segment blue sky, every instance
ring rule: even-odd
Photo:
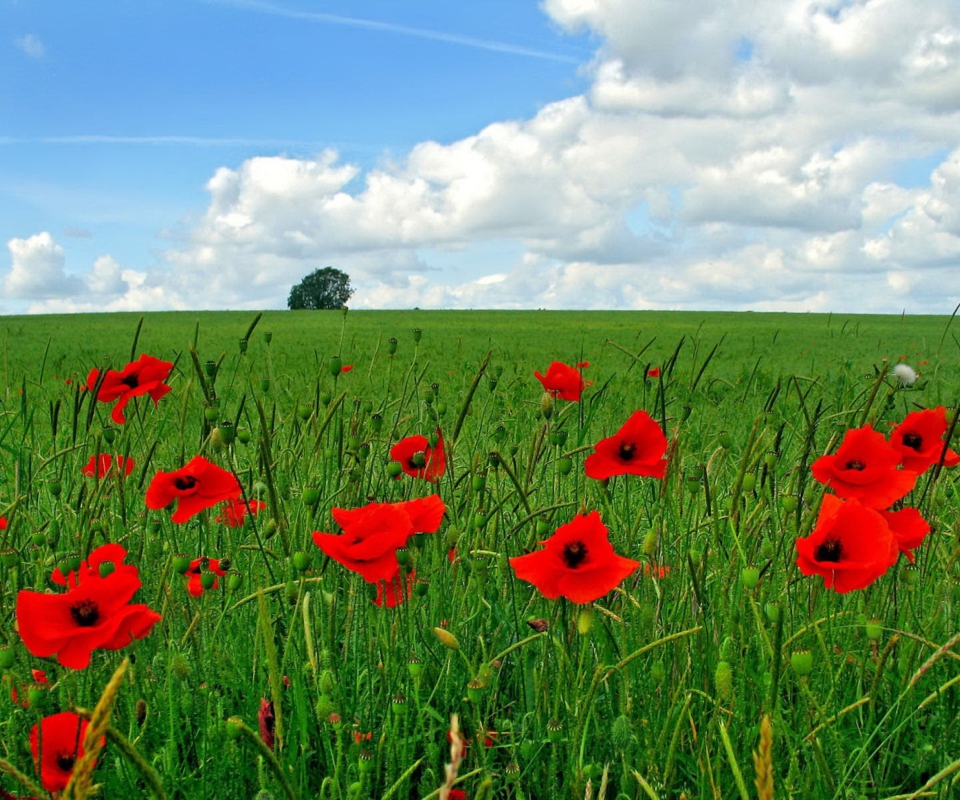
[[[282,305],[291,282],[317,266],[334,263],[354,276],[357,307],[711,307],[844,310],[844,285],[859,285],[866,309],[947,312],[943,278],[960,257],[954,183],[960,157],[960,10],[948,0],[793,4],[758,0],[750,15],[698,5],[681,14],[666,0],[639,3],[592,0],[445,2],[181,0],[63,4],[42,0],[0,0],[0,234],[9,251],[0,257],[1,312]],[[203,285],[217,285],[214,299],[197,299]]]

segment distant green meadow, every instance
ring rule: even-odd
[[[30,729],[56,712],[92,710],[126,657],[131,660],[103,699],[107,740],[91,778],[104,798],[446,798],[451,787],[469,798],[946,798],[960,795],[960,499],[956,469],[931,467],[897,505],[917,509],[931,527],[910,564],[905,554],[866,588],[840,594],[798,569],[796,541],[814,532],[826,487],[814,479],[809,466],[866,423],[885,436],[911,412],[945,406],[950,426],[960,397],[960,332],[950,317],[678,312],[425,311],[398,312],[185,312],[0,318],[0,514],[8,523],[0,533],[0,796],[49,796],[31,753]],[[84,670],[32,654],[16,629],[19,592],[65,592],[49,579],[56,566],[67,572],[105,543],[120,543],[143,583],[133,600],[163,616],[148,634],[122,649],[96,649]],[[398,551],[401,603],[377,605],[378,585],[320,551],[312,533],[341,533],[333,511],[435,496],[446,509],[436,532],[416,531]],[[591,604],[547,598],[510,565],[577,517],[598,511],[617,555],[640,562],[632,574]],[[198,454],[237,477],[244,501],[264,505],[233,528],[219,503],[179,525],[144,501],[157,473],[177,471]],[[638,410],[646,411],[667,437],[666,477],[587,478],[584,460]],[[91,370],[120,370],[143,353],[172,363],[168,395],[130,399],[124,425],[84,386]],[[435,484],[400,471],[389,450],[407,436],[442,439],[447,467]],[[549,397],[533,373],[554,361],[582,366],[585,389],[577,402]],[[100,453],[134,460],[130,476],[88,477],[81,470]],[[199,558],[228,562],[218,575],[203,561],[203,593],[192,594],[188,564]],[[456,715],[466,746],[450,748],[451,715]],[[901,362],[919,373],[912,385],[891,372]]]

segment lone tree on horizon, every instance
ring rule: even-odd
[[[315,270],[308,275],[298,284],[292,287],[288,299],[288,309],[293,310],[305,310],[338,309],[344,306],[354,291],[350,285],[350,280],[347,274],[330,266]]]

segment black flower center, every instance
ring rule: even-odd
[[[907,433],[903,435],[902,440],[903,445],[912,449],[919,451],[924,443],[921,435],[916,433]]]
[[[634,443],[626,442],[621,442],[618,455],[621,460],[628,462],[632,460],[635,454],[636,446]]]
[[[842,556],[842,546],[839,540],[826,540],[817,547],[815,553],[815,557],[817,561],[824,562],[836,563],[840,561]]]
[[[563,551],[563,558],[568,568],[575,569],[581,564],[588,555],[588,551],[585,545],[579,541],[572,541],[565,545]]]
[[[851,460],[846,463],[845,468],[849,470],[863,471],[865,469],[865,465],[861,461],[855,460]]]
[[[73,618],[77,625],[81,627],[90,627],[96,624],[99,619],[99,610],[96,601],[90,599],[80,601],[72,606],[70,610]]]
[[[75,754],[69,753],[59,753],[56,760],[58,768],[64,772],[71,772],[75,764],[76,758]]]
[[[196,487],[198,481],[196,477],[189,475],[181,476],[176,478],[173,483],[176,488],[181,491],[188,491]]]
[[[139,380],[137,374],[131,374],[120,379],[120,382],[126,385],[131,389],[137,388],[139,384]]]

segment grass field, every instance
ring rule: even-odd
[[[796,541],[815,535],[840,490],[814,479],[810,466],[867,423],[886,436],[913,411],[956,406],[960,393],[958,343],[949,318],[657,312],[348,312],[185,313],[4,318],[0,437],[0,647],[4,685],[0,697],[0,790],[43,797],[55,785],[35,768],[30,729],[60,711],[113,708],[93,779],[105,798],[446,798],[444,765],[457,753],[455,788],[474,798],[948,798],[960,791],[960,532],[955,471],[932,464],[904,495],[865,510],[857,527],[871,564],[880,545],[863,533],[884,509],[916,509],[931,528],[909,557],[896,551],[866,586],[840,594],[798,568]],[[28,623],[48,638],[92,642],[108,600],[66,601],[63,624],[21,611],[33,593],[79,591],[50,582],[54,568],[86,575],[79,562],[108,542],[124,547],[126,562],[92,569],[79,588],[140,580],[133,600],[163,617],[128,646],[103,635],[83,669],[63,665],[66,644],[37,656]],[[614,552],[638,565],[595,600],[550,599],[512,562],[591,511],[600,514]],[[243,500],[260,509],[233,528],[218,501],[180,523],[150,498],[159,472],[175,472],[199,455],[237,479]],[[666,475],[590,478],[584,462],[639,409],[666,437]],[[352,532],[350,518],[332,510],[416,500],[444,505],[439,524],[412,522],[417,504],[369,522],[371,536],[392,542],[351,562],[326,556],[312,534]],[[111,419],[112,402],[96,402],[109,369],[120,370],[143,353],[170,362],[169,393],[131,398],[123,425]],[[435,482],[403,473],[389,453],[398,442],[416,434],[444,444],[446,468]],[[581,400],[551,399],[533,373],[555,362],[586,363]],[[42,731],[73,783],[62,796],[84,797],[83,758]],[[99,453],[134,460],[129,476],[114,467],[102,480],[81,471]],[[399,575],[392,584],[364,580],[388,561]],[[447,741],[453,713],[468,744],[461,751]],[[903,361],[920,374],[906,387],[890,371]],[[567,548],[565,565],[579,577],[583,550]],[[103,382],[83,389],[93,367]]]

